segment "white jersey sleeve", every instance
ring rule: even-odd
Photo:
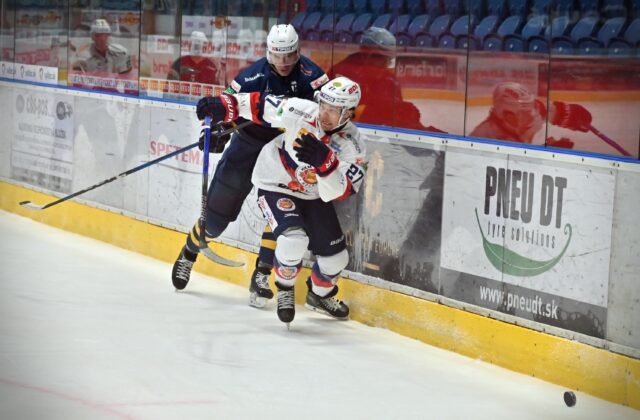
[[[253,92],[251,93],[238,93],[234,95],[238,102],[238,115],[243,118],[268,125],[275,128],[293,129],[298,124],[297,120],[301,118],[308,120],[314,119],[317,112],[317,105],[315,102],[297,98],[287,98],[275,95],[266,95],[262,100],[260,93]]]
[[[366,166],[365,159],[365,146],[356,127],[349,122],[344,129],[332,135],[331,140],[330,147],[336,154],[339,162],[337,169],[333,171],[325,177],[318,176],[318,190],[320,197],[323,201],[328,202],[337,199],[343,199],[358,192],[365,177]]]

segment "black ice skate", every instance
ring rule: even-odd
[[[251,278],[250,289],[250,296],[249,305],[258,308],[262,308],[266,305],[267,301],[273,298],[274,294],[269,285],[269,279],[271,272],[271,267],[264,264],[258,261]]]
[[[349,315],[349,307],[341,301],[334,297],[338,293],[338,289],[337,285],[327,296],[321,297],[313,292],[310,278],[308,278],[306,282],[308,287],[308,292],[306,298],[305,307],[314,311],[325,314],[340,320],[347,320]]]
[[[174,287],[178,290],[183,290],[187,285],[190,279],[190,275],[194,262],[196,261],[197,255],[187,250],[185,245],[181,251],[177,259],[174,264],[172,272],[172,280]]]
[[[292,322],[295,316],[294,286],[288,287],[280,286],[276,281],[276,285],[278,289],[277,300],[277,314],[279,319],[283,322],[287,324],[287,328],[289,328],[289,323]]]

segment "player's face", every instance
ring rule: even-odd
[[[92,38],[95,44],[95,46],[97,50],[102,52],[107,50],[109,43],[109,38],[110,34],[102,33],[96,33],[92,35]]]
[[[342,114],[342,107],[338,107],[333,105],[327,104],[326,102],[320,101],[319,104],[319,119],[322,130],[326,132],[331,130],[337,127],[340,121],[340,118]]]
[[[292,71],[294,67],[298,60],[298,56],[297,52],[293,52],[289,53],[283,54],[274,53],[270,53],[270,61],[272,65],[276,71],[280,76],[288,76]]]

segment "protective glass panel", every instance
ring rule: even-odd
[[[66,82],[67,58],[67,19],[68,1],[47,1],[45,2],[18,2],[15,14],[15,46],[16,78],[24,81],[53,84],[57,84],[59,79]]]
[[[548,1],[536,1],[528,5],[525,1],[501,2],[490,2],[480,17],[470,36],[469,65],[467,75],[467,110],[465,118],[465,136],[511,141],[520,143],[544,145],[547,108],[549,45],[553,14]]]
[[[0,77],[11,78],[15,76],[14,60],[15,60],[14,48],[15,42],[15,29],[16,7],[15,0],[8,0],[0,2]]]
[[[637,41],[640,30],[640,11],[636,3],[611,0],[606,2],[579,2],[563,10],[557,10],[555,19],[565,23],[552,26],[550,72],[548,146],[560,141],[566,146],[578,150],[612,155],[638,157],[640,132],[640,59]]]
[[[142,13],[142,28],[140,42],[141,57],[140,76],[140,95],[152,97],[176,97],[179,93],[179,83],[171,84],[167,81],[172,74],[171,68],[180,55],[180,15],[179,2],[175,0],[168,0],[164,1],[145,1]]]
[[[141,1],[106,0],[96,1],[75,0],[71,5],[69,17],[70,21],[70,31],[68,84],[72,86],[104,91],[138,95],[138,89],[141,15]]]

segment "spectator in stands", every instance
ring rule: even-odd
[[[193,31],[190,36],[190,50],[189,54],[178,58],[173,64],[167,76],[168,80],[178,80],[203,83],[208,84],[220,84],[218,67],[211,58],[204,56],[204,52],[207,45],[207,39],[204,33],[199,31]]]
[[[360,43],[360,49],[332,67],[329,72],[330,78],[345,76],[359,81],[362,91],[362,98],[356,114],[357,122],[392,126],[437,132],[443,132],[433,126],[425,127],[420,123],[421,113],[413,103],[404,100],[400,86],[395,75],[396,57],[396,39],[387,29],[376,27],[371,27],[363,33]]]
[[[97,73],[126,74],[132,70],[131,57],[127,49],[121,45],[110,42],[111,30],[109,23],[104,19],[97,19],[92,23],[90,31],[92,42],[89,52],[89,58],[77,61],[72,67],[75,70],[84,72]]]
[[[523,143],[531,143],[535,134],[544,126],[545,118],[554,125],[572,130],[585,132],[589,130],[592,117],[590,111],[578,104],[568,104],[564,102],[554,101],[550,104],[548,116],[546,106],[522,85],[515,82],[502,82],[495,87],[492,96],[493,104],[487,118],[471,131],[470,136],[477,137],[513,141]],[[550,138],[546,140],[548,146],[571,148],[574,144],[571,140],[564,138],[557,140]]]

